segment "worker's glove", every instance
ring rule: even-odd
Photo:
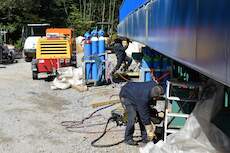
[[[158,112],[158,117],[163,118],[164,118],[164,112]]]
[[[149,141],[152,141],[156,136],[154,132],[153,125],[151,124],[147,125],[145,125],[145,128],[147,133],[147,137]]]

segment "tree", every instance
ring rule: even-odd
[[[21,36],[21,32],[23,25],[30,23],[50,23],[52,27],[72,27],[76,28],[77,33],[81,34],[88,30],[98,22],[111,22],[112,24],[111,26],[107,26],[108,31],[114,31],[117,24],[119,20],[117,20],[119,7],[122,1],[123,0],[0,0],[0,28],[8,29],[10,38],[15,44],[19,40]]]
[[[82,16],[82,15],[80,11],[77,7],[73,5],[70,9],[71,9],[69,16],[69,20],[70,22],[69,24],[74,28],[77,34],[78,35],[82,35],[87,31],[91,28],[90,27],[96,22],[90,20],[90,17],[88,15]]]

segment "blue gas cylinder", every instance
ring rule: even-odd
[[[93,80],[97,81],[98,79],[98,69],[96,61],[97,59],[98,55],[98,39],[97,34],[98,36],[97,30],[93,30],[91,33],[92,37],[91,39],[92,45],[92,55],[94,56],[93,60],[95,60],[95,62],[92,63],[92,80]]]
[[[91,33],[92,37],[91,39],[92,45],[92,55],[97,55],[98,53],[98,39],[97,34],[98,36],[97,30],[93,30]]]
[[[101,31],[100,29],[98,33],[99,39],[99,41],[98,46],[99,44],[98,48],[98,52],[100,57],[100,60],[103,60],[101,61],[105,60],[105,54],[104,56],[105,50],[105,43],[104,32],[101,28]]]
[[[84,36],[85,37],[84,46],[84,60],[90,60],[90,57],[92,53],[92,47],[91,49],[92,45],[91,47],[90,35],[87,31]],[[86,80],[88,80],[92,78],[91,75],[92,77],[91,71],[91,67],[90,63],[85,62],[85,74]]]
[[[85,37],[84,46],[84,55],[85,59],[89,60],[90,59],[89,56],[91,56],[92,52],[91,46],[92,48],[90,38],[91,36],[87,31],[84,36]]]

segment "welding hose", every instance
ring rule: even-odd
[[[89,119],[96,113],[100,111],[113,106],[114,105],[116,104],[112,104],[104,107],[102,107],[100,108],[91,113],[90,115],[84,118],[80,121],[65,121],[61,122],[61,125],[64,126],[67,130],[71,128],[81,128],[83,127],[79,125],[81,125],[85,122],[84,121]]]
[[[117,73],[122,79],[128,82],[131,81],[129,80],[122,75],[123,74]]]
[[[169,75],[170,75],[170,72],[168,70],[167,72],[163,74],[163,75],[158,78],[156,78],[156,81],[159,82],[163,79]]]
[[[108,144],[100,145],[94,144],[98,141],[106,134],[108,125],[110,121],[114,120],[114,117],[111,117],[108,119],[103,132],[100,136],[91,142],[91,146],[96,147],[102,148],[107,147],[111,147],[116,145],[120,145],[119,144],[124,142],[124,140],[122,140],[118,142],[113,144]]]
[[[110,72],[109,71],[111,70],[111,66],[112,62],[109,62],[106,68],[107,70],[106,79],[108,83],[108,80],[110,80],[113,85],[114,83],[113,78]],[[123,74],[117,73],[120,77],[121,78],[126,81],[128,82],[131,80],[129,80],[122,75]]]
[[[170,72],[167,72],[165,73],[161,76],[158,78],[156,78],[156,81],[159,82],[163,79],[169,75],[170,75]],[[131,81],[129,80],[122,75],[123,74],[117,73],[122,79],[128,82]]]

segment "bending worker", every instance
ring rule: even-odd
[[[121,66],[123,62],[125,64],[124,69],[125,71],[128,70],[128,69],[132,62],[132,59],[131,58],[127,56],[125,51],[128,47],[128,44],[125,48],[122,44],[122,40],[119,38],[115,39],[114,42],[113,47],[109,47],[108,49],[111,49],[113,53],[117,54],[116,55],[117,61],[117,63],[115,67],[111,73],[114,74]]]
[[[155,136],[154,129],[153,125],[151,124],[150,113],[150,105],[153,100],[153,98],[157,97],[163,94],[163,90],[161,86],[157,85],[154,81],[149,81],[151,82],[129,82],[122,87],[119,95],[120,99],[128,114],[128,121],[125,132],[125,143],[131,145],[137,145],[137,142],[133,140],[134,129],[136,120],[136,116],[137,117],[139,124],[141,132],[142,138],[142,143],[146,143],[153,140]]]

